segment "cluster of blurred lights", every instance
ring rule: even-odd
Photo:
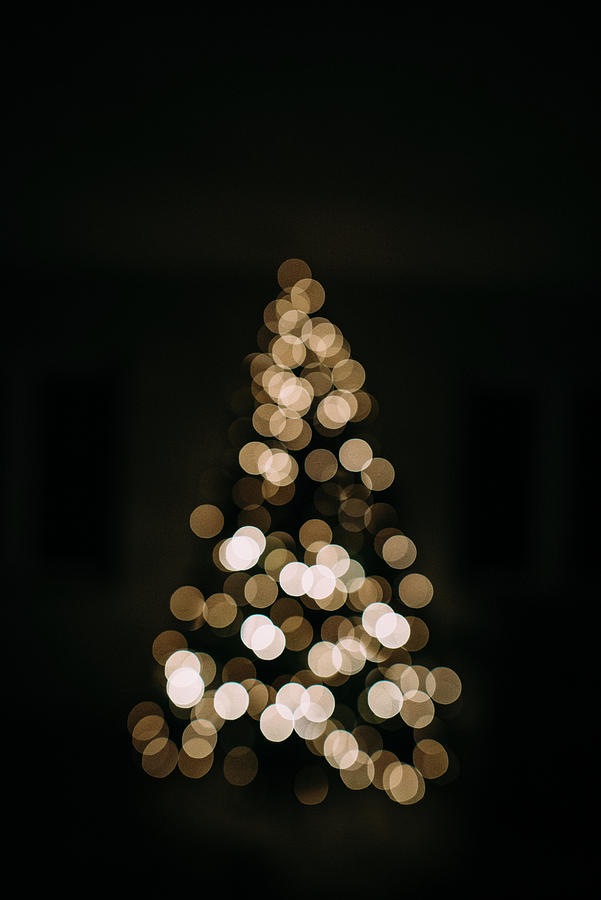
[[[400,804],[416,803],[425,793],[425,779],[439,779],[450,766],[446,749],[424,731],[435,719],[435,704],[454,704],[461,692],[461,680],[451,668],[415,665],[410,654],[426,645],[430,633],[423,619],[394,609],[400,603],[410,610],[425,607],[434,596],[430,579],[417,572],[395,575],[413,565],[418,554],[414,542],[398,528],[395,508],[373,496],[390,488],[396,476],[391,462],[375,455],[368,439],[343,435],[346,426],[363,422],[375,413],[375,400],[363,389],[366,374],[338,327],[316,313],[323,305],[326,293],[302,260],[286,260],[277,272],[281,293],[265,307],[263,350],[248,357],[254,406],[252,426],[259,439],[244,442],[237,455],[242,474],[231,492],[239,511],[239,528],[224,538],[225,514],[215,504],[203,503],[190,514],[190,529],[203,540],[217,538],[211,558],[224,577],[222,590],[205,597],[196,586],[179,587],[170,598],[170,612],[192,632],[205,623],[219,636],[236,636],[251,655],[231,658],[221,669],[211,654],[189,650],[187,638],[178,630],[163,631],[153,642],[153,657],[162,668],[170,711],[187,721],[177,747],[160,705],[150,701],[136,704],[127,719],[132,741],[148,774],[162,779],[177,767],[186,777],[198,779],[210,772],[223,723],[248,716],[268,742],[281,743],[295,735],[304,740],[310,753],[325,759],[351,791],[374,786]],[[264,504],[280,507],[292,502],[298,477],[314,487],[313,506],[318,515],[296,524],[298,543],[288,531],[270,531],[271,515]],[[258,773],[259,761],[251,746],[236,746],[223,756],[223,775],[232,785],[248,785]],[[323,767],[308,764],[295,774],[294,791],[301,803],[321,803],[329,787]],[[415,742],[411,764],[385,749],[379,726],[396,718],[414,730]],[[257,677],[256,665],[279,658],[284,652],[302,654],[302,665],[292,676],[281,676],[272,684]],[[353,728],[337,714],[336,688],[357,676],[361,677]],[[391,571],[392,576],[368,575],[359,558],[370,542],[374,552]],[[313,439],[339,439],[336,452],[323,446],[308,449]]]

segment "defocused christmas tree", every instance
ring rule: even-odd
[[[230,738],[221,765],[229,783],[245,786],[254,779],[260,766],[274,764],[268,747],[289,758],[291,784],[298,799],[307,805],[321,802],[328,792],[328,766],[337,771],[345,785],[354,791],[373,785],[399,804],[416,803],[425,793],[425,779],[441,780],[450,763],[436,726],[435,706],[455,703],[461,691],[461,680],[450,667],[418,665],[412,657],[428,643],[429,629],[420,617],[403,613],[427,606],[434,590],[427,576],[411,570],[417,555],[415,544],[398,526],[398,512],[384,499],[396,476],[391,462],[375,455],[366,430],[377,414],[376,400],[364,389],[365,373],[339,328],[319,313],[326,295],[304,261],[290,258],[278,268],[279,295],[267,305],[258,338],[260,351],[247,356],[252,418],[237,420],[230,432],[238,469],[230,489],[233,504],[202,503],[191,512],[190,527],[199,539],[215,542],[202,586],[180,586],[170,598],[170,610],[179,628],[162,631],[151,650],[160,670],[169,713],[153,700],[139,703],[129,712],[128,727],[146,773],[162,779],[176,769],[194,780],[207,774],[215,762],[220,735],[234,722],[246,722],[238,744]]]

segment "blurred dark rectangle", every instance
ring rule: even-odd
[[[120,474],[123,449],[123,404],[120,380],[114,373],[79,372],[46,375],[39,386],[37,424],[38,442],[36,455],[37,459],[40,509],[37,518],[37,550],[41,561],[93,569],[96,574],[108,574],[114,570],[118,558],[121,536],[119,510],[122,485]]]
[[[8,448],[10,439],[9,418],[9,392],[7,386],[8,375],[6,371],[2,369],[0,381],[0,477],[1,488],[0,545],[3,549],[2,556],[6,552],[9,523],[10,508],[9,495],[9,452]]]
[[[593,566],[597,568],[599,526],[597,520],[601,489],[599,473],[599,450],[598,437],[601,402],[601,391],[598,385],[590,385],[571,391],[568,426],[569,430],[568,447],[569,482],[571,482],[568,531],[569,556],[571,567],[575,565],[581,571],[592,572]]]
[[[500,569],[512,572],[525,570],[531,557],[536,477],[534,461],[537,436],[536,409],[533,397],[527,390],[512,388],[495,388],[471,394],[467,399],[466,419],[465,454],[462,466],[464,481],[461,498],[463,526],[462,555],[466,566],[481,569]]]

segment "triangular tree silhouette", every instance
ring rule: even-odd
[[[428,643],[428,626],[414,611],[428,605],[434,594],[430,579],[413,569],[417,551],[413,542],[399,527],[397,511],[385,498],[396,476],[390,461],[375,455],[368,429],[377,412],[376,400],[364,389],[365,373],[339,328],[320,314],[326,294],[303,260],[288,259],[278,268],[279,295],[266,306],[258,337],[260,350],[248,356],[250,416],[236,420],[230,431],[236,467],[228,505],[203,502],[192,511],[189,525],[197,537],[212,544],[200,587],[186,585],[175,590],[168,605],[177,625],[158,634],[152,648],[166,702],[143,701],[130,710],[128,727],[146,773],[162,779],[175,769],[196,780],[208,773],[221,752],[224,777],[232,784],[247,785],[261,768],[285,757],[297,798],[304,804],[320,803],[329,791],[327,773],[335,771],[350,790],[374,786],[402,805],[414,803],[424,795],[426,779],[441,781],[449,770],[449,756],[440,739],[436,706],[455,703],[461,692],[461,680],[450,667],[417,665],[413,656]]]

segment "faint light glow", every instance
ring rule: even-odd
[[[245,657],[238,656],[231,659],[223,666],[221,675],[223,682],[232,681],[243,683],[246,679],[254,679],[256,675],[256,671],[255,666],[251,660]]]
[[[250,747],[244,746],[238,746],[231,749],[227,754],[224,760],[223,765],[224,776],[229,783],[236,786],[246,786],[254,779],[258,771],[258,760],[256,755]]]
[[[321,768],[314,766],[304,766],[296,775],[294,779],[294,792],[298,800],[304,805],[316,805],[324,801],[328,792],[328,782],[327,777]]]
[[[324,802],[328,793],[328,766],[338,771],[342,784],[352,792],[373,788],[397,804],[412,805],[424,797],[426,782],[447,781],[450,757],[442,742],[436,707],[455,703],[461,695],[461,680],[451,667],[423,665],[413,659],[430,641],[427,619],[403,613],[427,608],[435,591],[428,577],[411,570],[418,553],[394,504],[395,469],[391,461],[375,454],[380,440],[370,432],[379,404],[365,388],[366,373],[339,327],[321,314],[326,292],[305,261],[290,257],[276,272],[280,291],[267,302],[257,335],[258,349],[244,358],[250,384],[231,399],[236,417],[228,431],[231,448],[220,463],[200,475],[201,502],[189,515],[190,530],[199,538],[213,541],[207,553],[212,569],[198,587],[187,584],[171,591],[168,612],[189,635],[167,627],[152,642],[156,688],[162,690],[176,727],[171,729],[161,705],[150,699],[134,705],[127,718],[127,727],[145,773],[163,779],[176,769],[188,779],[203,779],[218,761],[227,783],[242,788],[261,776],[257,748],[266,741],[305,750],[316,762],[297,771],[290,787],[300,803],[310,806]],[[249,656],[232,653],[232,645],[248,648]],[[197,630],[205,649],[194,648]],[[231,746],[236,728],[243,743]],[[413,751],[406,748],[406,736],[414,738]],[[249,726],[257,735],[257,743],[244,731]],[[404,761],[394,750],[411,755]]]

